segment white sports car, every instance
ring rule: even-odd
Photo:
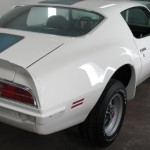
[[[75,125],[80,123],[80,130],[83,136],[88,139],[94,144],[100,146],[106,146],[112,143],[117,136],[121,127],[125,113],[127,100],[133,99],[136,91],[136,86],[149,77],[150,73],[150,11],[144,5],[134,2],[126,2],[99,0],[47,0],[36,3],[19,6],[15,7],[12,11],[1,17],[0,22],[0,121],[26,130],[40,134],[49,134]]]

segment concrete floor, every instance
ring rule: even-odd
[[[59,150],[57,149],[66,150],[102,150],[102,149],[94,147],[93,147],[88,143],[82,139],[80,137],[77,126],[71,128],[48,136],[42,136],[27,132],[7,125],[0,123],[0,150],[55,150]],[[146,150],[150,149],[150,91],[149,93],[150,85],[150,79],[147,80],[147,81],[140,85],[137,89],[135,100],[133,101],[128,102],[127,111],[127,112],[123,126],[119,135],[117,139],[110,147],[104,149],[107,150]]]

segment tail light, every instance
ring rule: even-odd
[[[24,86],[18,84],[14,84],[10,82],[6,83],[8,82],[0,82],[0,97],[6,98],[7,99],[12,100],[23,103],[31,105],[36,106],[35,98],[34,98],[30,89]]]

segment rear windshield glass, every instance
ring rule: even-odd
[[[56,7],[42,6],[18,6],[20,7],[15,7],[12,11],[5,15],[0,19],[0,26],[1,28],[5,28],[21,30],[35,32],[50,34],[66,36],[81,36],[86,34],[96,27],[104,18],[103,16],[97,13],[89,11],[77,9],[69,8]]]

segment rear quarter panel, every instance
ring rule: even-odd
[[[134,42],[132,34],[120,14],[116,15],[112,15],[111,18],[106,18],[102,24],[100,24],[98,28],[91,32],[87,35],[83,37],[73,38],[58,49],[35,64],[27,69],[34,78],[35,83],[39,95],[40,103],[40,107],[39,109],[40,113],[37,119],[37,129],[39,133],[44,134],[51,133],[68,127],[79,123],[85,120],[88,115],[98,100],[110,79],[117,69],[126,64],[130,65],[134,68],[135,72],[135,81],[132,87],[133,89],[132,93],[129,93],[129,98],[133,96],[134,89],[141,69],[141,65],[139,55]],[[85,99],[84,100],[83,104],[78,107],[71,109],[73,103],[81,99]],[[43,129],[40,128],[40,125],[44,125]],[[41,115],[45,119],[41,119]]]

